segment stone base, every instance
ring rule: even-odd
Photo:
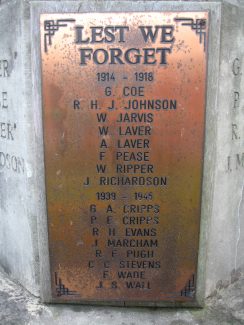
[[[24,324],[35,325],[51,325],[66,324],[81,325],[85,324],[96,325],[98,324],[103,325],[111,324],[116,325],[128,324],[135,325],[143,323],[146,325],[152,324],[175,325],[199,324],[214,325],[244,324],[244,274],[239,271],[232,275],[232,282],[226,286],[221,283],[213,295],[206,300],[206,307],[203,309],[163,309],[157,308],[153,309],[145,308],[131,308],[109,307],[86,306],[72,305],[45,305],[41,303],[39,299],[33,296],[28,292],[13,282],[2,272],[0,272],[0,324],[9,325],[20,325]]]
[[[244,98],[243,29],[244,1],[232,0],[188,1],[162,1],[75,0],[71,1],[49,0],[0,0],[0,40],[0,121],[1,125],[0,148],[0,264],[8,274],[35,295],[41,295],[44,301],[51,301],[50,272],[47,227],[46,198],[44,179],[44,170],[41,83],[40,38],[39,16],[43,13],[121,12],[132,11],[209,11],[211,17],[209,39],[205,143],[201,216],[201,224],[197,294],[200,303],[214,290],[217,282],[221,287],[226,286],[232,270],[244,266],[244,182]],[[203,321],[212,310],[188,312],[148,311],[148,309],[130,309],[83,307],[45,307],[32,297],[10,285],[10,289],[3,290],[2,301],[2,308],[7,315],[0,315],[0,324],[20,324],[29,318],[33,324],[37,324],[36,315],[41,312],[40,324],[47,317],[47,324],[54,324],[50,319],[52,313],[56,316],[57,324],[72,319],[72,324],[105,323],[113,322],[132,324],[134,317],[138,322],[162,324],[196,324],[197,314]],[[222,319],[212,324],[224,324],[227,317],[223,311]],[[225,311],[224,303],[216,297],[216,304]],[[28,308],[32,309],[33,303],[37,310],[32,318]],[[237,298],[229,299],[231,305]],[[22,314],[24,319],[17,320]],[[226,315],[231,315],[230,311],[226,311]],[[215,303],[212,297],[209,302]]]

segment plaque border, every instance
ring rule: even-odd
[[[217,97],[217,91],[216,86],[219,73],[219,50],[212,51],[216,46],[216,38],[219,43],[220,37],[220,26],[216,18],[221,16],[221,3],[212,3],[188,2],[183,4],[187,9],[183,9],[182,4],[177,2],[167,3],[162,0],[145,2],[140,1],[133,3],[126,0],[122,2],[118,1],[105,1],[108,9],[102,13],[121,12],[142,12],[146,11],[157,12],[204,12],[208,11],[209,15],[209,32],[208,43],[207,64],[205,116],[204,157],[202,177],[200,231],[200,237],[197,269],[197,284],[196,297],[194,302],[184,302],[166,301],[158,302],[136,301],[96,301],[92,300],[80,301],[70,300],[66,303],[92,305],[130,306],[167,307],[204,307],[206,280],[207,242],[207,233],[210,222],[211,208],[213,188],[212,180],[215,163],[215,145],[208,134],[209,129],[216,136],[216,127],[214,120],[211,116],[211,109],[214,105]],[[42,106],[41,61],[40,38],[40,25],[39,23],[41,14],[52,14],[102,12],[99,10],[94,10],[95,0],[85,1],[81,4],[75,1],[66,2],[59,10],[54,2],[35,1],[30,3],[31,9],[31,51],[33,96],[32,101],[33,107],[36,117],[37,145],[42,149],[38,155],[39,163],[39,168],[37,171],[37,177],[40,181],[41,187],[40,207],[38,217],[38,230],[40,265],[40,292],[42,301],[49,303],[65,303],[51,297],[51,280],[49,254],[47,218],[45,187],[45,181],[43,175],[45,175],[43,141]],[[210,70],[214,77],[210,77],[209,72]],[[206,155],[206,148],[208,148],[208,155]],[[82,11],[84,5],[87,9]],[[211,93],[212,97],[206,96]]]

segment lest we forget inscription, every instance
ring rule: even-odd
[[[200,221],[204,134],[208,21],[208,12],[133,12],[125,13],[41,14],[42,89],[43,93],[43,116],[46,184],[52,296],[59,301],[191,301],[195,300]]]

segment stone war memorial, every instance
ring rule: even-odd
[[[206,298],[219,286],[227,284],[244,270],[244,85],[244,4],[240,1],[113,1],[77,0],[71,1],[1,0],[0,8],[0,266],[11,278],[46,303],[129,306],[170,307],[203,307]]]

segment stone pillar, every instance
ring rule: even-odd
[[[243,55],[244,51],[243,46],[243,9],[229,3],[223,3],[220,24],[220,49],[216,104],[213,108],[215,112],[216,126],[216,133],[215,164],[212,182],[213,182],[213,204],[211,210],[211,216],[209,220],[207,271],[207,294],[213,290],[216,283],[220,280],[224,282],[231,280],[231,274],[234,275],[239,268],[243,269],[244,261],[243,249],[244,241],[243,219],[244,217],[244,198],[243,193],[244,179],[243,175],[244,171],[244,123],[243,114],[244,102],[243,93],[244,85],[243,74],[244,70]],[[211,51],[208,58],[211,59]]]

